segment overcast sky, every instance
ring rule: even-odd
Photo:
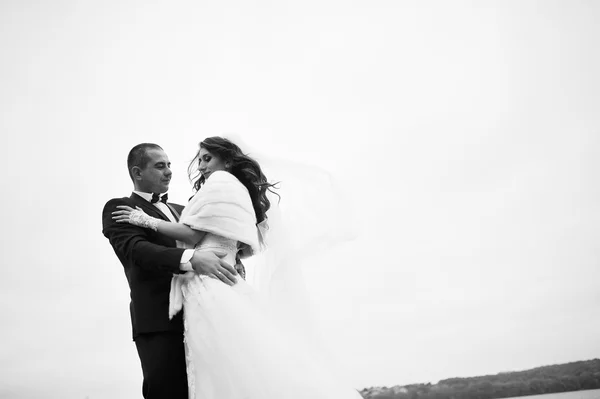
[[[169,198],[184,205],[191,193],[185,170],[201,139],[232,132],[252,146],[281,159],[330,171],[354,207],[347,215],[355,228],[355,239],[338,247],[306,271],[323,339],[356,388],[426,382],[457,376],[472,376],[600,357],[600,277],[598,239],[600,231],[599,151],[600,147],[600,4],[592,1],[295,1],[143,2],[13,1],[0,2],[0,115],[6,183],[0,201],[4,213],[1,260],[0,398],[141,398],[141,370],[130,332],[128,288],[122,268],[101,231],[101,210],[107,199],[129,195],[132,187],[124,164],[129,148],[140,142],[159,142],[172,159],[174,175]]]

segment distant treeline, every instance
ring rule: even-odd
[[[545,366],[523,371],[513,372],[505,372],[493,375],[463,378],[451,378],[439,381],[436,385],[431,383],[389,387],[376,387],[363,389],[360,393],[365,399],[490,399],[573,391],[600,388],[600,359],[588,360],[556,365]]]

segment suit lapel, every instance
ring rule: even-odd
[[[166,203],[167,206],[171,211],[173,215],[174,216],[176,221],[178,222],[180,218],[180,214],[176,211],[174,207],[168,203]]]
[[[139,206],[147,213],[151,216],[155,216],[167,221],[171,220],[159,209],[143,198],[133,192],[130,198],[135,204]]]

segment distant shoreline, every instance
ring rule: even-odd
[[[436,384],[427,383],[388,387],[369,387],[358,392],[366,399],[494,399],[505,398],[595,389],[600,389],[600,359],[589,360],[539,367],[522,371],[508,372],[502,372],[494,375],[460,378],[452,378],[441,380]]]

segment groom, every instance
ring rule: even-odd
[[[148,143],[142,143],[132,148],[128,156],[127,165],[135,189],[130,197],[110,199],[103,208],[103,233],[112,246],[124,269],[130,289],[130,308],[133,336],[141,363],[143,375],[143,396],[147,399],[188,399],[186,365],[183,338],[182,311],[169,320],[168,316],[170,287],[172,274],[194,270],[198,273],[226,277],[226,283],[233,284],[236,270],[212,252],[196,252],[192,249],[176,248],[176,241],[151,230],[113,220],[112,212],[117,211],[119,205],[142,208],[147,214],[164,220],[177,222],[183,206],[167,203],[167,194],[172,173],[168,157],[159,145]]]

